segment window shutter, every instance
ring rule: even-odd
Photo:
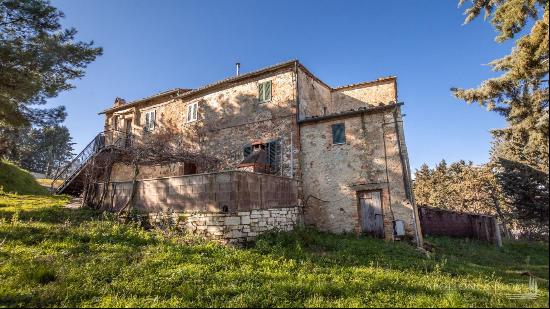
[[[263,88],[264,84],[262,83],[261,82],[258,86],[258,96],[259,102],[263,102],[264,101],[263,97],[264,99],[264,86]]]
[[[145,128],[148,130],[149,129],[150,115],[148,112],[145,115]]]
[[[336,124],[332,125],[333,143],[334,144],[341,144],[345,143],[345,124],[343,123],[339,123],[341,124]]]
[[[193,120],[197,120],[198,119],[197,115],[198,117],[198,103],[194,103],[196,104],[193,104]]]
[[[272,91],[272,83],[273,82],[270,81],[266,82],[264,88],[265,94],[264,98],[266,102],[271,101]]]
[[[190,122],[191,121],[191,117],[192,107],[193,106],[189,105],[187,107],[187,122]]]
[[[271,167],[271,171],[272,173],[276,173],[279,171],[280,165],[281,145],[280,140],[276,140],[268,143],[266,149],[268,158],[268,163]]]
[[[153,111],[152,114],[152,118],[151,125],[152,129],[154,129],[156,124],[156,111]]]
[[[246,145],[243,149],[243,157],[246,158],[252,153],[252,146],[250,145]]]

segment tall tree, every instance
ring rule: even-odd
[[[62,167],[73,155],[73,146],[74,144],[67,128],[63,126],[48,126],[50,127],[32,128],[25,128],[18,130],[12,138],[17,140],[18,144],[11,150],[8,159],[20,166],[31,171],[43,173],[51,177],[58,168]]]
[[[465,10],[466,19],[464,23],[468,23],[485,11],[485,18],[491,18],[491,22],[497,31],[496,41],[500,43],[512,39],[523,31],[526,26],[532,22],[530,32],[523,34],[516,42],[510,54],[490,63],[495,71],[502,72],[501,76],[484,81],[477,89],[452,89],[455,96],[468,102],[476,102],[504,116],[507,121],[507,127],[493,131],[499,150],[498,155],[510,160],[521,162],[548,174],[549,154],[549,96],[548,91],[549,53],[549,0],[472,0],[472,5]],[[464,4],[466,0],[460,0],[460,5]]]
[[[49,126],[59,123],[65,118],[66,114],[63,106],[47,109],[35,107],[46,103],[46,99],[56,96],[62,91],[75,87],[69,81],[83,76],[85,67],[102,53],[102,49],[93,46],[93,42],[86,43],[75,40],[76,32],[75,28],[63,29],[59,20],[64,17],[63,13],[54,7],[46,0],[0,0],[0,133],[4,133],[13,129],[32,125]],[[0,154],[5,153],[2,148],[6,146],[7,142],[1,138],[6,134],[0,134]]]
[[[425,164],[415,174],[415,179],[413,188],[416,201],[419,205],[424,205],[461,212],[476,213],[495,215],[506,227],[510,227],[510,222],[514,219],[509,207],[504,198],[503,192],[490,165],[476,166],[471,162],[466,163],[462,160],[448,165],[443,159],[435,168],[431,169]]]

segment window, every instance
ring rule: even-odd
[[[258,88],[259,92],[258,96],[260,104],[261,103],[263,103],[271,101],[272,95],[272,81],[268,81],[266,82],[260,83]]]
[[[190,104],[187,107],[187,115],[186,122],[192,122],[197,120],[198,118],[198,102]]]
[[[146,131],[150,131],[154,130],[155,126],[156,116],[156,112],[157,111],[154,110],[146,112],[145,117],[145,129]]]
[[[243,152],[243,158],[246,158],[252,153],[253,149],[252,145],[246,145],[245,147],[244,145]]]
[[[279,173],[280,169],[281,159],[281,140],[273,140],[275,141],[271,141],[266,144],[266,149],[268,157],[268,163],[271,167],[271,171],[274,175],[275,174]]]
[[[336,124],[332,125],[332,132],[333,140],[333,144],[345,144],[346,140],[345,135],[345,124],[343,123],[338,123],[340,124]]]
[[[196,174],[197,172],[197,167],[195,163],[184,163],[184,175],[189,175]]]

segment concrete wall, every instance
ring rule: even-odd
[[[277,208],[301,206],[301,183],[294,179],[263,174],[235,171],[218,173],[191,175],[185,176],[148,179],[143,179],[138,181],[133,204],[134,209],[143,213],[175,211],[181,212],[235,213],[255,209],[263,210]],[[131,180],[121,182],[111,182],[107,187],[107,191],[103,204],[99,205],[99,198],[103,193],[103,184],[99,184],[97,193],[94,202],[103,209],[118,211],[125,205],[131,194],[132,184]]]
[[[157,178],[161,177],[182,176],[184,175],[184,163],[177,162],[179,163],[162,164],[141,166],[139,168],[139,173],[137,177],[138,180]],[[134,168],[130,165],[123,163],[117,162],[112,165],[112,171],[110,181],[115,182],[125,182],[132,181],[134,172]]]

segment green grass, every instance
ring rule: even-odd
[[[0,188],[5,192],[24,194],[35,194],[43,195],[48,193],[47,189],[40,185],[32,175],[27,171],[7,161],[0,160]]]
[[[242,307],[303,307],[414,306],[471,307],[548,307],[548,246],[540,243],[508,243],[502,248],[472,241],[441,238],[428,239],[435,249],[430,259],[405,243],[392,243],[362,237],[329,235],[309,230],[265,235],[247,248],[235,248],[181,236],[166,238],[159,233],[145,231],[136,226],[119,223],[94,211],[63,208],[69,198],[57,196],[30,196],[3,194],[0,198],[0,307],[131,307],[219,306]],[[540,296],[535,300],[510,300],[505,294],[526,292],[528,280],[522,273],[528,271],[537,277]]]
[[[36,180],[40,185],[48,187],[51,187],[53,181],[54,188],[56,188],[60,186],[63,182],[63,180],[55,180],[44,178],[37,178]]]

